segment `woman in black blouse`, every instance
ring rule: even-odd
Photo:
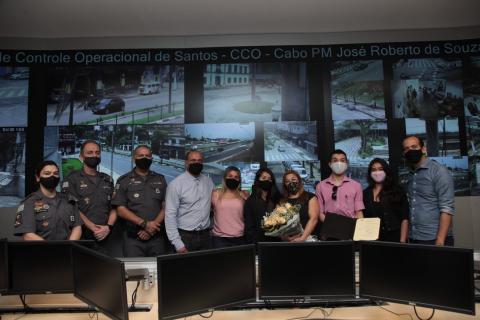
[[[317,228],[319,220],[319,210],[317,197],[313,193],[309,192],[304,189],[302,180],[297,171],[286,171],[283,177],[282,181],[284,192],[284,196],[280,203],[283,204],[287,202],[293,205],[300,205],[300,210],[299,212],[301,224],[304,230],[303,234],[294,235],[286,238],[282,240],[293,242],[303,242],[307,240],[310,235],[319,235],[319,228]]]
[[[364,218],[373,217],[379,217],[381,220],[381,227],[379,240],[383,241],[400,242],[406,242],[408,234],[408,225],[409,207],[407,197],[401,186],[397,183],[395,178],[392,174],[388,164],[385,160],[378,158],[374,158],[370,163],[368,167],[368,174],[367,179],[370,185],[363,191],[363,198],[365,207],[364,214]]]
[[[275,208],[279,201],[281,196],[276,184],[275,178],[273,172],[267,168],[260,168],[255,175],[254,183],[252,187],[252,192],[249,198],[244,202],[244,220],[245,226],[244,235],[246,243],[253,243],[271,241],[279,241],[279,238],[265,236],[264,231],[261,226],[261,222],[267,211],[270,212]]]

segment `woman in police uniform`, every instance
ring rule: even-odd
[[[59,182],[59,169],[56,163],[52,161],[44,161],[37,166],[35,173],[36,180],[39,185],[39,189],[28,196],[18,208],[15,221],[14,230],[16,236],[22,236],[24,240],[79,240],[81,236],[81,221],[78,210],[69,200],[65,195],[56,192],[56,188]]]

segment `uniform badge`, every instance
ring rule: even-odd
[[[88,188],[88,185],[86,184],[85,183],[82,179],[80,182],[80,189],[83,189]]]
[[[62,188],[68,188],[69,186],[69,185],[68,181],[64,181],[62,185]]]
[[[48,204],[44,204],[43,207],[43,209],[48,210],[49,209],[49,205]]]
[[[133,198],[138,198],[140,196],[139,193],[135,193],[133,196],[135,197]]]
[[[90,199],[87,197],[85,197],[84,200],[85,204],[89,205],[88,204],[90,203]]]
[[[38,200],[34,202],[34,212],[37,213],[43,212],[45,211],[44,206],[45,205],[42,200]]]
[[[15,223],[15,225],[13,226],[17,227],[23,224],[22,213],[20,212],[16,214]]]
[[[75,216],[70,216],[70,220],[71,222],[75,222]]]
[[[157,194],[160,194],[161,192],[159,188],[156,188],[155,191]]]

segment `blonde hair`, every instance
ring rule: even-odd
[[[235,191],[235,195],[240,199],[244,200],[244,199],[241,194],[241,171],[236,167],[234,166],[230,166],[225,169],[222,180],[222,187],[218,189],[217,188],[218,196],[218,201],[221,201],[222,198],[228,189],[226,185],[226,179],[229,173],[233,171],[238,173],[240,180],[240,182]]]

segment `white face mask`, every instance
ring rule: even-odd
[[[338,161],[338,162],[331,163],[330,166],[331,169],[335,174],[340,175],[344,173],[347,169],[348,167],[347,163],[342,162]]]
[[[381,170],[382,171],[375,171],[371,172],[371,177],[375,182],[380,183],[384,181],[386,177],[386,175],[385,171]]]

